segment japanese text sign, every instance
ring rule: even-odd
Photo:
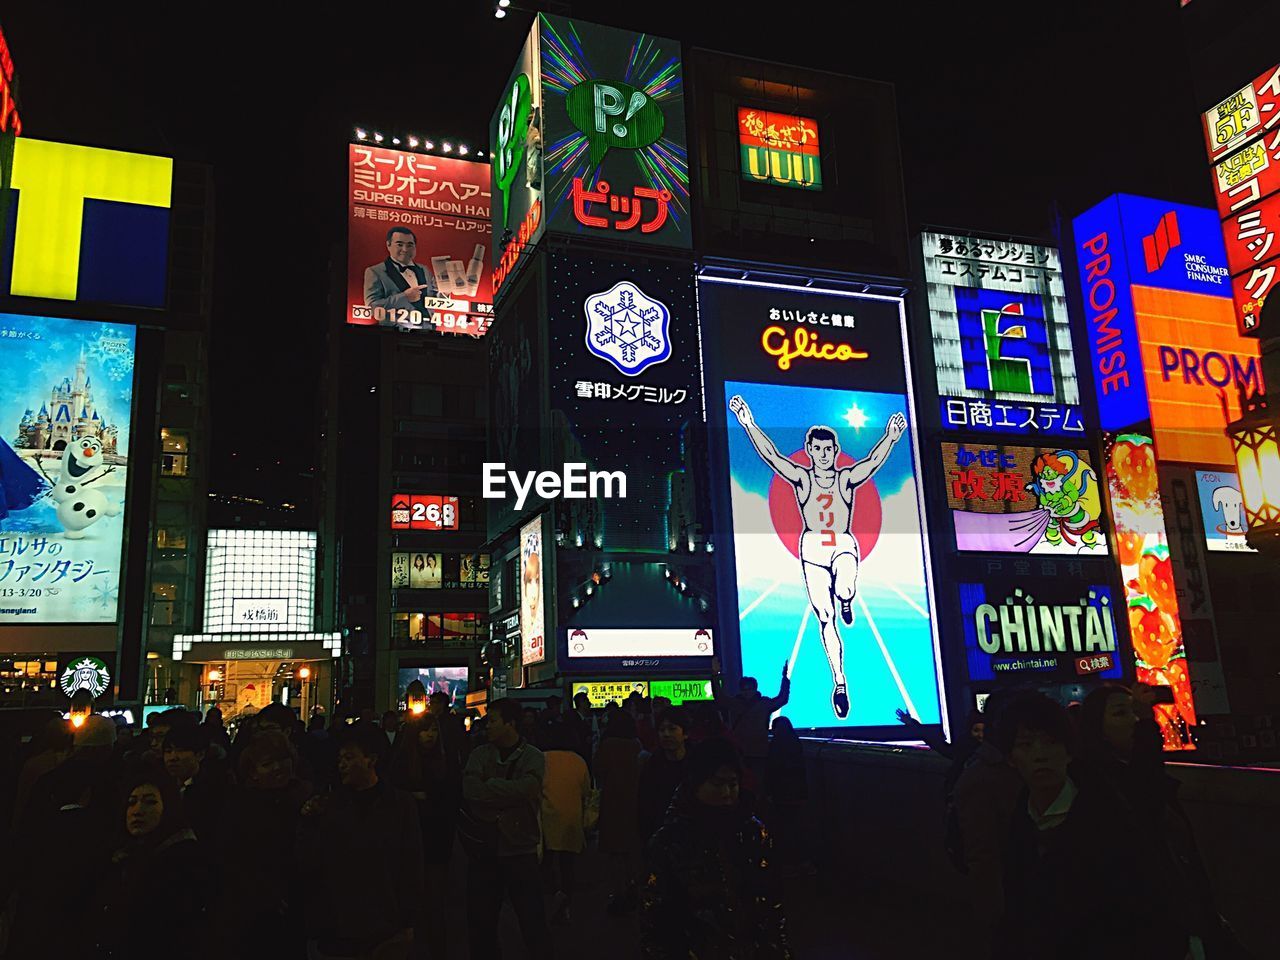
[[[1083,433],[1074,355],[1071,342],[1059,253],[1054,247],[968,235],[925,232],[921,236],[931,326],[944,426],[1012,433]]]
[[[128,483],[135,341],[133,326],[0,313],[0,463],[0,624],[107,623],[116,621]]]
[[[1250,83],[1235,91],[1202,115],[1207,150],[1211,160],[1216,160],[1262,133],[1274,130],[1280,125],[1280,64],[1262,74]]]
[[[541,20],[536,18],[489,123],[489,146],[491,162],[493,291],[496,296],[530,250],[535,246],[544,231],[543,189],[542,85],[539,53]]]
[[[488,249],[491,239],[489,168],[485,163],[416,153],[362,143],[349,145],[348,302],[347,321],[351,324],[482,335],[492,319],[492,290]]]
[[[1232,454],[1224,429],[1228,420],[1239,416],[1239,389],[1261,390],[1261,369],[1256,342],[1239,335],[1225,280],[1226,255],[1215,213],[1199,208],[1123,195],[1112,197],[1076,218],[1074,224],[1082,294],[1101,420],[1104,429],[1118,430],[1150,420],[1163,460],[1207,464],[1231,464]]]
[[[391,508],[391,529],[396,530],[426,530],[430,531],[455,530],[459,529],[458,497],[435,495],[393,493]]]
[[[940,449],[948,502],[954,521],[957,550],[982,552],[1105,556],[1107,549],[1106,526],[1099,478],[1086,451],[1038,447],[943,443]]]
[[[744,180],[810,190],[822,190],[822,181],[818,123],[812,119],[755,108],[740,106],[738,110],[738,134],[740,149],[741,175]]]
[[[689,248],[691,243],[688,164],[684,108],[683,71],[678,41],[547,15],[541,15],[539,41],[547,230],[584,235],[636,244]]]

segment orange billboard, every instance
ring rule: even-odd
[[[1162,461],[1224,466],[1234,463],[1231,447],[1225,431],[1228,422],[1241,416],[1239,394],[1241,386],[1252,393],[1263,389],[1258,341],[1239,335],[1231,298],[1134,285],[1131,291],[1153,431]]]

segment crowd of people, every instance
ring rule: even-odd
[[[639,913],[644,960],[786,960],[792,956],[780,887],[784,878],[811,872],[805,758],[799,737],[778,711],[790,693],[785,669],[777,697],[764,697],[749,677],[732,698],[717,686],[715,701],[679,705],[635,695],[597,711],[583,692],[570,703],[497,700],[480,720],[465,723],[437,693],[424,712],[388,712],[377,723],[348,717],[302,721],[284,706],[272,705],[241,721],[231,737],[216,707],[203,717],[178,707],[150,717],[142,732],[95,714],[76,726],[55,716],[28,745],[6,797],[12,861],[0,875],[0,957],[21,958],[251,957],[383,960],[450,957],[449,937],[464,926],[471,958],[499,957],[500,912],[510,904],[527,957],[544,960],[553,956],[553,927],[577,922],[578,863],[590,844],[607,865],[609,914]],[[947,849],[974,893],[974,938],[995,958],[1077,957],[1217,960],[1245,955],[1214,908],[1209,885],[1172,780],[1164,773],[1147,691],[1108,685],[1091,694],[1073,715],[1041,694],[994,695],[956,742],[931,744],[952,759],[946,782]],[[449,889],[455,850],[465,855],[465,891]],[[465,924],[449,911],[465,897]]]
[[[0,806],[11,860],[0,874],[0,956],[8,958],[288,957],[389,959],[446,957],[460,925],[449,906],[464,898],[469,956],[499,957],[499,916],[505,901],[513,908],[528,957],[551,957],[554,925],[573,924],[579,860],[592,842],[609,866],[611,915],[641,911],[647,958],[686,957],[694,944],[701,955],[731,957],[767,943],[786,956],[785,930],[766,834],[756,816],[776,793],[781,808],[804,794],[799,740],[783,725],[770,749],[767,711],[743,723],[747,697],[735,698],[723,715],[713,704],[683,707],[638,696],[595,711],[584,693],[567,705],[555,696],[534,708],[508,699],[491,704],[484,717],[466,724],[437,693],[424,712],[388,712],[378,720],[316,715],[305,725],[292,710],[276,703],[226,726],[217,707],[202,716],[178,706],[149,716],[144,730],[95,713],[73,723],[54,713],[0,778]],[[745,733],[765,730],[762,762],[745,766],[726,715]],[[448,889],[455,849],[465,855],[465,892]]]

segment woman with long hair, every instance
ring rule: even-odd
[[[209,872],[196,837],[183,818],[181,798],[171,779],[161,770],[139,772],[127,781],[120,813],[120,840],[98,892],[96,916],[84,926],[95,933],[97,957],[159,958],[172,956],[175,951],[194,957],[206,956],[208,939],[192,935],[192,931],[203,930]]]
[[[430,956],[443,958],[448,956],[446,933],[449,926],[448,902],[448,869],[454,846],[457,819],[462,795],[462,776],[455,760],[446,749],[438,716],[429,712],[411,717],[402,729],[391,758],[390,779],[393,786],[412,795],[416,805],[421,826],[425,889],[426,896],[422,916],[424,928],[414,939],[427,942]]]

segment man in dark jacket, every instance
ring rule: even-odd
[[[544,755],[520,736],[519,727],[523,712],[519,702],[503,698],[491,705],[486,716],[487,743],[475,748],[468,759],[463,781],[463,794],[468,809],[461,828],[470,856],[467,887],[471,954],[473,960],[487,960],[499,958],[498,934],[499,916],[504,899],[509,899],[518,919],[528,956],[533,960],[551,960],[551,941],[546,919],[537,853],[541,835],[539,820],[545,764]],[[485,824],[496,824],[495,844],[476,843]]]
[[[743,676],[737,696],[729,697],[724,694],[718,658],[713,661],[713,692],[717,706],[723,713],[733,741],[738,745],[747,767],[757,781],[749,786],[758,789],[764,774],[769,745],[769,732],[772,715],[788,704],[790,690],[789,665],[784,662],[779,690],[776,697],[765,697],[759,692],[757,679]]]
[[[641,956],[646,960],[687,960],[691,958],[752,958],[756,960],[789,960],[791,954],[770,836],[739,800],[742,765],[732,744],[719,738],[700,743],[689,755],[684,778],[666,820],[647,845],[648,876],[643,893]]]
[[[164,739],[162,756],[165,769],[180,790],[185,820],[208,850],[217,849],[225,817],[229,784],[225,762],[214,756],[207,727],[188,723],[172,728]]]
[[[684,775],[687,753],[687,735],[691,727],[688,715],[681,707],[671,707],[659,715],[657,725],[658,751],[648,758],[642,770],[639,783],[638,821],[641,843],[646,842],[662,824]]]
[[[340,786],[334,793],[307,801],[299,828],[298,858],[304,875],[311,879],[311,894],[306,900],[305,927],[313,957],[357,957],[376,952],[379,957],[408,957],[424,891],[422,841],[417,809],[408,794],[395,790],[378,777],[378,759],[387,739],[380,730],[367,723],[348,727],[339,733],[338,767]]]

